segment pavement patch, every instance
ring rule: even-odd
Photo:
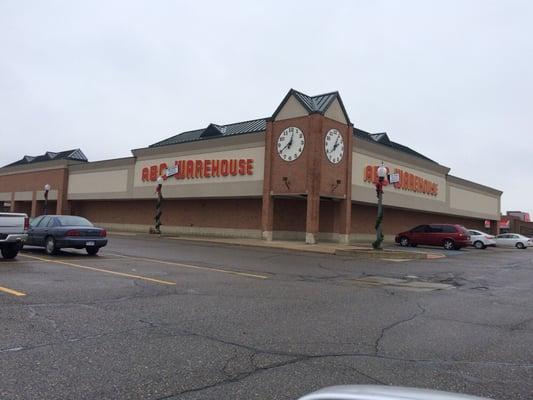
[[[379,276],[368,276],[361,278],[353,279],[352,282],[359,286],[366,287],[379,287],[403,289],[413,291],[426,292],[431,291],[452,289],[456,286],[449,284],[428,282],[410,279],[394,278]]]

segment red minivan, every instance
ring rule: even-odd
[[[394,240],[402,246],[410,246],[425,245],[442,246],[448,250],[456,249],[456,250],[470,245],[470,234],[463,226],[454,224],[431,224],[427,225],[420,225],[408,231],[399,233]]]

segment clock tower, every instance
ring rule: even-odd
[[[338,92],[328,93],[316,96],[309,96],[291,89],[267,123],[265,150],[265,170],[263,194],[262,226],[263,238],[267,240],[287,237],[284,227],[293,226],[292,230],[304,231],[306,243],[313,244],[318,241],[319,234],[344,243],[348,243],[351,224],[351,183],[352,127]]]

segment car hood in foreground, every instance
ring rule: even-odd
[[[298,400],[489,400],[489,399],[473,396],[432,390],[402,387],[371,385],[345,385],[343,386],[334,386],[325,388],[302,397]]]

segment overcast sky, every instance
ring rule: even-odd
[[[451,169],[451,174],[503,190],[502,209],[533,210],[533,1],[450,1],[288,1],[108,1],[0,1],[0,166],[28,156],[80,147],[91,161],[129,156],[131,149],[143,147],[180,132],[205,127],[211,122],[223,124],[270,116],[290,88],[313,95],[338,89],[354,125],[370,132],[388,132],[390,139],[411,147]]]

